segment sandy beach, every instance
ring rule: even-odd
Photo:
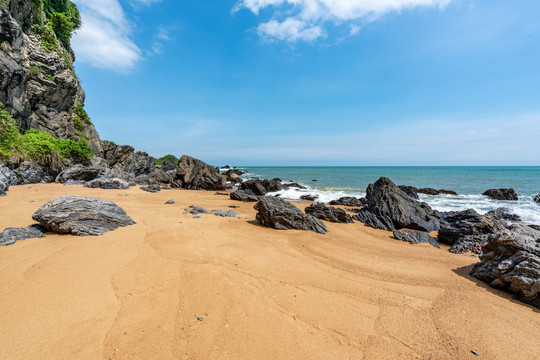
[[[117,202],[137,224],[94,237],[48,234],[46,238],[24,240],[0,249],[0,352],[2,359],[474,359],[532,359],[540,357],[540,315],[537,309],[512,299],[511,295],[491,288],[467,274],[478,258],[449,253],[446,248],[436,249],[428,245],[413,245],[392,239],[389,232],[368,228],[361,224],[326,224],[330,232],[324,236],[304,231],[279,231],[257,225],[253,203],[237,202],[211,191],[170,190],[152,194],[134,187],[128,190],[105,190],[55,184],[11,186],[7,197],[0,198],[0,227],[25,227],[33,223],[31,216],[43,203],[57,196],[68,194],[97,197]],[[204,213],[197,219],[183,213],[189,205],[228,210],[230,205],[236,205],[239,218],[224,218]],[[176,204],[164,205],[168,199],[174,199]]]

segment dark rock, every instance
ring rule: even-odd
[[[9,186],[16,185],[17,183],[17,177],[15,173],[7,167],[0,164],[0,190],[4,192],[9,190]]]
[[[136,184],[143,185],[149,185],[170,184],[173,180],[173,174],[172,174],[161,169],[155,168],[152,172],[136,176],[135,179]]]
[[[48,175],[40,165],[36,163],[25,161],[20,164],[18,168],[14,172],[17,177],[17,183],[18,185],[38,183],[47,182],[51,182],[52,178]]]
[[[282,189],[286,190],[290,188],[304,189],[308,189],[306,187],[299,184],[291,181],[291,182],[283,184],[282,185]]]
[[[227,207],[231,208],[239,208],[239,206],[233,205],[231,205]]]
[[[178,163],[176,173],[172,185],[173,187],[197,190],[224,190],[226,187],[226,178],[222,175],[213,167],[199,160],[183,154]]]
[[[271,196],[263,196],[254,207],[257,211],[256,219],[261,225],[281,230],[295,229],[300,230],[307,230],[322,234],[328,232],[323,222],[315,217],[306,214],[292,204],[282,199]]]
[[[313,182],[317,182],[319,180],[315,179],[310,180]]]
[[[131,186],[128,182],[122,179],[116,178],[105,177],[102,177],[89,181],[84,184],[85,187],[93,188],[110,189],[127,189]]]
[[[164,162],[162,166],[161,165],[161,170],[165,171],[166,172],[173,172],[173,174],[176,170],[177,163],[168,162]]]
[[[372,228],[385,230],[389,231],[393,231],[394,227],[391,219],[387,217],[379,217],[369,211],[367,205],[357,211],[357,215],[352,216],[353,219],[359,221],[363,223],[367,226]]]
[[[239,190],[230,193],[230,199],[233,200],[241,201],[246,202],[255,202],[259,201],[259,198],[254,194],[252,190],[248,189],[244,190]]]
[[[480,262],[473,267],[471,275],[489,284],[493,287],[512,292],[520,300],[530,304],[540,309],[540,232],[527,226],[515,224],[507,229],[490,235],[487,242],[483,248],[483,254],[480,258]]]
[[[417,193],[420,193],[430,195],[439,195],[440,193],[440,191],[432,188],[419,188],[421,189],[417,189]]]
[[[533,201],[540,204],[540,194],[537,194],[533,199]]]
[[[151,185],[144,187],[140,187],[141,190],[153,193],[156,193],[161,191],[161,186],[156,184],[152,185]]]
[[[311,201],[315,201],[320,196],[316,195],[311,195],[312,194],[308,195],[304,195],[300,196],[300,199],[305,200]]]
[[[243,190],[250,190],[255,195],[262,196],[266,195],[267,191],[261,180],[247,180],[249,181],[244,181],[241,185],[240,189]]]
[[[450,213],[444,215],[438,235],[439,242],[451,245],[450,251],[456,253],[463,253],[469,251],[480,255],[482,248],[487,242],[489,235],[500,231],[506,229],[506,224],[502,221],[491,216],[482,216],[472,209],[463,211]]]
[[[215,195],[218,195],[229,196],[229,193],[216,192]]]
[[[205,319],[202,317],[197,317],[198,322],[199,321],[203,321]]]
[[[393,234],[396,239],[409,242],[413,244],[427,243],[437,248],[441,248],[437,241],[426,232],[410,230],[393,230]]]
[[[313,216],[319,219],[339,223],[353,223],[352,217],[342,209],[333,207],[326,206],[321,203],[315,203],[305,208],[305,213]]]
[[[477,351],[473,350],[471,350],[471,353],[477,356],[481,356],[480,355]]]
[[[283,189],[283,186],[280,180],[281,179],[276,178],[271,180],[264,179],[266,180],[262,180],[262,184],[268,193],[269,192],[275,192],[279,191]]]
[[[504,220],[515,221],[521,221],[521,218],[517,215],[511,212],[508,208],[501,207],[490,211],[486,213],[486,215],[490,215],[498,219]]]
[[[329,205],[354,206],[352,207],[362,207],[367,204],[367,200],[365,198],[345,197],[338,198],[340,199],[330,201]]]
[[[213,209],[212,212],[214,215],[222,217],[237,217],[237,215],[235,211],[231,210],[219,210]]]
[[[31,238],[41,238],[45,237],[45,229],[39,225],[32,225],[26,228],[6,228],[0,236],[0,246],[5,246],[14,244],[16,241],[23,240]]]
[[[0,189],[0,197],[5,196],[6,196],[6,192],[1,188]],[[0,187],[4,184],[0,183]]]
[[[65,183],[70,180],[79,181],[84,181],[82,182],[90,181],[97,178],[106,175],[107,169],[103,167],[93,166],[85,166],[81,164],[76,164],[64,170],[56,177],[55,181],[61,183]]]
[[[517,201],[518,197],[513,188],[505,189],[506,188],[503,188],[499,189],[490,189],[485,191],[482,195],[483,195],[495,200],[508,200]]]
[[[411,198],[417,200],[419,199],[418,193],[418,189],[416,187],[412,186],[402,185],[397,186]]]
[[[68,180],[62,185],[66,186],[83,185],[87,182],[83,180],[75,180],[69,179],[71,180]]]
[[[167,204],[175,204],[175,201],[172,199],[171,199],[166,202],[164,203]]]
[[[207,214],[210,212],[206,209],[201,207],[190,205],[188,209],[184,209],[184,213],[186,214],[190,214],[195,215],[202,213]]]
[[[52,232],[59,233],[69,233],[80,236],[91,235],[101,235],[117,228],[135,224],[135,222],[127,215],[125,211],[113,202],[101,199],[89,197],[81,197],[70,195],[58,197],[44,204],[33,214],[32,218],[40,223],[43,227]]]
[[[453,195],[458,195],[457,192],[450,190],[440,189],[438,190],[440,194]]]
[[[540,231],[540,225],[527,225],[533,229],[538,230]]]
[[[117,145],[108,141],[103,141],[103,157],[111,169],[117,173],[114,174],[118,177],[124,178],[120,173],[127,173],[135,177],[142,175],[153,173],[156,167],[153,159],[146,152],[135,152],[133,147],[128,145]]]
[[[278,177],[272,179],[272,181],[274,181],[282,183],[283,182],[281,178],[276,178]]]
[[[367,194],[366,198],[368,202],[367,209],[377,217],[384,225],[390,222],[393,226],[385,229],[391,231],[404,228],[429,232],[439,230],[440,224],[439,216],[435,212],[427,203],[417,201],[412,199],[395,185],[390,179],[382,177],[373,184],[370,184],[366,190]]]

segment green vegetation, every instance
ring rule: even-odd
[[[154,161],[156,165],[161,166],[166,162],[176,164],[178,163],[179,159],[173,155],[169,154],[159,158],[153,158]]]
[[[37,66],[32,65],[30,66],[29,67],[29,72],[35,74],[39,74],[43,71]]]
[[[44,47],[47,51],[58,51],[58,40],[66,47],[70,47],[70,40],[73,32],[81,26],[81,19],[79,11],[74,3],[69,0],[32,0],[32,6],[34,18],[34,24],[31,28],[32,32],[41,36],[41,40]],[[45,18],[42,17],[45,13]]]
[[[85,130],[86,126],[91,124],[91,121],[88,115],[84,109],[84,105],[80,104],[82,103],[77,103],[74,108],[73,113],[74,113],[75,127],[80,130]]]
[[[21,134],[18,129],[15,121],[11,116],[9,112],[5,110],[0,110],[0,158],[14,161],[19,160],[28,160],[37,161],[44,164],[58,158],[62,160],[67,158],[86,159],[90,159],[95,155],[85,140],[77,141],[69,139],[62,139],[56,138],[45,132],[34,129],[30,129],[26,133]]]

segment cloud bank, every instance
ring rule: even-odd
[[[232,11],[238,11],[242,9],[247,9],[257,15],[264,9],[269,9],[272,14],[270,20],[261,23],[257,28],[259,35],[270,39],[283,40],[288,42],[307,41],[313,41],[319,38],[326,37],[325,23],[330,22],[337,24],[347,23],[351,29],[350,34],[358,33],[359,25],[354,23],[363,23],[372,21],[388,13],[419,7],[434,7],[443,8],[452,0],[239,0]]]

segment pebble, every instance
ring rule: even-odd
[[[477,356],[481,356],[480,355],[477,351],[473,350],[471,350],[471,354],[472,353]]]
[[[205,319],[202,317],[197,317],[198,322],[199,321],[203,321]]]
[[[166,202],[164,203],[167,204],[175,204],[175,201],[172,199],[171,199]]]

